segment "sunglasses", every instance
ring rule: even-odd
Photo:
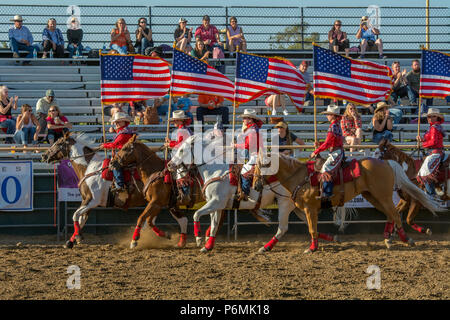
[[[52,112],[57,112],[57,110],[53,109],[48,111]]]
[[[341,24],[335,24],[335,26],[341,26]]]
[[[146,23],[146,21],[141,21],[138,23]]]

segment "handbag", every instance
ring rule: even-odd
[[[129,54],[133,54],[135,53],[135,49],[131,41],[127,41],[127,50]]]

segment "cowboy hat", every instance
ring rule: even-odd
[[[282,128],[287,129],[288,127],[288,125],[283,121],[278,122],[275,126],[275,128]]]
[[[443,119],[444,119],[444,115],[440,112],[438,108],[429,108],[427,113],[422,114],[422,117],[428,117],[434,115]]]
[[[361,21],[361,22],[366,21],[368,21],[368,16],[362,16]]]
[[[10,19],[10,21],[24,21],[21,15],[15,15],[13,19]]]
[[[339,106],[335,105],[329,105],[327,108],[327,110],[323,112],[321,112],[321,114],[330,115],[334,115],[341,116],[341,114],[339,112]]]
[[[178,22],[179,23],[183,22],[187,22],[188,21],[184,18],[180,18]]]
[[[257,115],[255,110],[253,109],[245,109],[243,114],[239,115],[239,117],[244,118],[253,118],[251,119],[261,120]]]
[[[131,121],[127,114],[123,112],[118,112],[113,115],[111,122],[113,125],[115,122],[122,121],[131,122]]]
[[[184,120],[189,119],[189,115],[188,117],[183,110],[177,110],[173,112],[173,117],[169,119],[169,121],[182,120]]]
[[[377,105],[376,109],[374,110],[374,114],[375,113],[380,110],[384,108],[390,108],[390,107],[387,103],[382,101],[383,102],[378,102]]]

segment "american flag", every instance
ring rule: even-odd
[[[422,66],[420,82],[420,91],[419,93],[421,97],[430,98],[434,97],[445,98],[446,96],[450,96],[450,55],[438,51],[422,50]]]
[[[206,63],[185,53],[174,48],[174,54],[172,72],[172,95],[182,95],[188,93],[192,93],[212,95],[221,96],[226,99],[233,100],[234,90],[234,86],[233,82],[220,72]]]
[[[237,58],[235,92],[237,105],[255,99],[264,94],[277,94],[282,93],[288,95],[295,106],[300,110],[303,106],[306,85],[302,76],[292,63],[286,60],[275,58],[270,58],[242,53],[238,53]]]
[[[343,57],[336,53],[318,46],[314,45],[314,61],[313,84],[315,97],[338,99],[346,100],[358,104],[370,104],[383,101],[389,97],[391,91],[392,75],[391,69],[387,66],[367,61],[355,60]]]
[[[127,55],[101,55],[101,99],[102,103],[126,102],[132,101],[147,100],[147,99],[161,97],[167,94],[170,87],[170,76],[169,63],[162,59],[142,56]]]

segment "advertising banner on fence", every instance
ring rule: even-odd
[[[58,166],[57,171],[58,169],[58,201],[73,201],[78,202],[82,200],[82,198],[78,188],[78,184],[79,180],[69,160],[62,160]]]
[[[0,161],[0,211],[33,211],[33,173],[32,160],[26,161]]]

